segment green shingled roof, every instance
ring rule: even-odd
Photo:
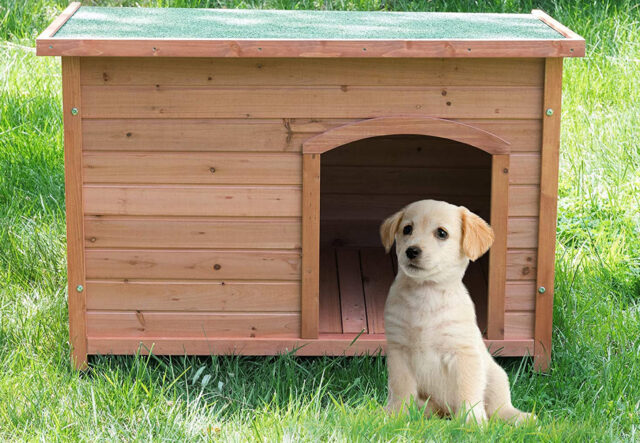
[[[563,36],[532,15],[526,14],[433,13],[429,12],[369,12],[212,9],[144,8],[88,7],[83,6],[55,33],[54,38],[77,39],[208,39],[212,40],[239,39],[328,40],[447,40],[470,39],[506,40],[519,39],[563,39]]]

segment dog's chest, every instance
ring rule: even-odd
[[[460,303],[454,298],[447,297],[440,293],[432,293],[425,290],[417,292],[391,293],[385,308],[385,320],[387,340],[391,343],[409,347],[419,351],[433,348],[456,335],[456,330],[460,325],[458,319],[462,313]]]

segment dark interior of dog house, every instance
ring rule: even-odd
[[[435,199],[465,206],[489,222],[491,198],[491,155],[479,149],[453,140],[423,136],[402,135],[370,138],[343,145],[321,155],[320,264],[320,333],[341,334],[384,334],[383,310],[388,291],[397,271],[397,260],[394,251],[386,255],[379,236],[379,227],[383,220],[409,203],[424,199]],[[479,260],[470,264],[464,279],[475,305],[479,327],[483,333],[486,327],[488,287],[488,253]]]

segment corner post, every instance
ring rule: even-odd
[[[544,94],[542,114],[542,133],[539,222],[538,243],[538,256],[536,286],[536,302],[534,342],[534,369],[545,372],[549,366],[551,354],[553,305],[555,262],[555,250],[557,219],[557,204],[559,161],[560,127],[562,84],[562,58],[547,58],[545,61]]]
[[[303,156],[302,187],[302,274],[301,307],[301,338],[310,339],[318,338],[319,328],[319,274],[320,234],[320,154],[306,153]]]
[[[72,364],[78,369],[86,369],[87,365],[86,301],[83,206],[82,189],[83,178],[82,171],[82,117],[80,75],[80,57],[62,57],[63,108],[64,120],[65,189],[67,232],[68,301],[69,325]]]

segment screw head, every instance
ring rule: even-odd
[[[76,288],[77,292],[82,292],[84,288],[83,287],[82,285],[78,285]]]
[[[546,111],[546,115],[548,116],[552,116],[554,112],[553,109],[549,108]]]
[[[538,288],[538,292],[541,294],[545,293],[546,292],[546,288],[542,286]]]
[[[75,116],[76,115],[77,115],[79,111],[78,110],[76,107],[73,107],[71,110],[71,114]]]

